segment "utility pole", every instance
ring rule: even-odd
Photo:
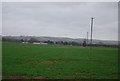
[[[91,21],[91,41],[90,44],[92,48],[92,38],[93,26],[93,22],[94,18],[92,16]]]
[[[87,33],[87,45],[88,43],[88,31]]]

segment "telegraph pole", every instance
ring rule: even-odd
[[[92,38],[93,26],[93,22],[94,18],[92,16],[91,21],[91,41],[90,44],[92,48]]]
[[[88,43],[88,31],[87,33],[87,45]]]

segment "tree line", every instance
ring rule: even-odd
[[[73,41],[54,41],[50,40],[44,41],[40,41],[34,38],[26,39],[18,39],[12,38],[2,37],[2,41],[5,42],[13,42],[24,43],[22,42],[32,43],[36,42],[37,43],[44,43],[51,44],[64,45],[78,46],[89,47],[89,46],[96,47],[113,47],[118,48],[118,45],[107,45],[102,43],[98,44],[90,44],[86,43],[85,39],[82,43],[80,43]]]

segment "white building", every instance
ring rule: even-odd
[[[33,42],[33,44],[49,44],[47,43],[41,43]]]

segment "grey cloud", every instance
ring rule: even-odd
[[[96,39],[106,39],[117,40],[117,27],[117,19],[118,15],[117,10],[117,3],[105,2],[102,3],[98,2],[99,3],[91,2],[85,3],[81,2],[77,3],[66,2],[62,3],[63,2],[58,3],[54,2],[49,3],[39,2],[40,3],[30,2],[14,3],[10,2],[12,3],[3,3],[3,34],[6,35],[26,35],[45,36],[61,36],[75,38],[84,38],[86,34],[87,31],[90,32],[90,17],[95,17],[94,30],[94,36],[92,36]]]

